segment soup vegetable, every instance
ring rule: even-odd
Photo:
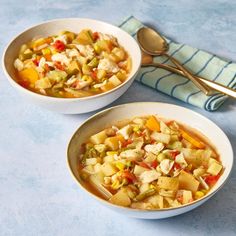
[[[66,98],[83,97],[89,96],[105,92],[114,88],[122,83],[126,80],[131,69],[131,60],[128,54],[122,46],[118,42],[116,38],[111,35],[105,34],[98,32],[93,32],[89,29],[85,29],[78,33],[63,31],[58,35],[35,39],[21,46],[18,57],[14,62],[17,75],[17,82],[24,87],[34,92],[49,96]]]
[[[114,204],[126,207],[141,209],[161,209],[165,208],[178,207],[192,202],[203,197],[209,191],[219,178],[223,170],[223,167],[218,156],[211,146],[204,141],[198,134],[174,121],[167,122],[159,117],[153,115],[145,117],[137,117],[124,125],[113,126],[91,136],[88,141],[81,146],[81,153],[79,157],[79,174],[85,187],[96,194]]]

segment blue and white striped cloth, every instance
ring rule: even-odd
[[[207,96],[200,91],[191,81],[184,77],[160,68],[152,67],[146,67],[141,69],[140,72],[136,78],[136,81],[160,91],[164,93],[188,103],[205,109],[209,111],[213,111],[219,108],[228,97],[219,93],[215,93],[211,96]],[[236,88],[236,64],[231,61],[226,61],[216,56],[199,49],[183,44],[176,43],[166,38],[166,39],[169,44],[169,49],[168,53],[175,58],[194,74],[217,82],[232,88]],[[138,29],[144,26],[142,23],[132,16],[130,16],[119,25],[122,29],[126,31],[134,37],[136,37],[136,33]],[[173,65],[165,56],[159,56],[154,58],[155,62]]]

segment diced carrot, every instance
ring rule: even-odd
[[[205,148],[205,144],[200,141],[194,137],[190,135],[190,134],[185,131],[181,129],[180,130],[180,131],[182,135],[182,137],[188,141],[194,146],[195,146],[195,147],[200,149]]]
[[[153,131],[158,131],[159,133],[160,129],[160,124],[156,118],[155,116],[150,116],[146,123],[146,127],[149,129]]]
[[[62,63],[58,61],[56,61],[55,60],[54,65],[58,70],[60,70],[64,71],[65,69],[64,65],[60,64]]]
[[[51,56],[51,54],[48,54],[44,55],[44,56],[46,60],[47,61],[51,61],[52,54]]]
[[[50,69],[47,63],[46,65],[45,63],[44,68],[47,73],[48,71],[49,73]]]
[[[32,84],[34,84],[38,79],[39,78],[38,73],[34,68],[27,68],[23,70],[18,72],[19,77],[21,80],[28,81]]]
[[[54,40],[50,37],[47,38],[45,38],[45,42],[49,44]]]
[[[152,139],[150,141],[151,145],[152,144],[156,143],[156,140]]]
[[[123,136],[119,134],[120,135],[116,135],[116,136],[121,143],[124,143],[125,141],[124,137]]]
[[[122,147],[127,147],[127,145],[131,144],[133,141],[131,139],[127,139],[129,140],[125,140],[122,144]]]

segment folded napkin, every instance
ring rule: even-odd
[[[188,103],[205,109],[209,111],[213,111],[219,108],[227,98],[227,96],[217,92],[210,96],[207,96],[198,89],[191,81],[184,77],[160,68],[152,67],[142,67],[136,79],[136,81],[160,91],[164,93]],[[174,57],[194,74],[222,84],[232,88],[236,88],[236,64],[231,61],[225,61],[215,55],[210,54],[202,50],[194,48],[185,44],[176,43],[169,39],[165,38],[169,44],[169,49],[168,54]],[[138,29],[144,26],[142,23],[132,16],[130,16],[122,22],[119,26],[134,37],[136,37],[136,33]],[[166,56],[158,56],[154,58],[154,62],[162,63],[174,66]]]

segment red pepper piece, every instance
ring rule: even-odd
[[[145,168],[150,169],[151,169],[149,165],[147,163],[143,162],[138,162],[138,165]]]
[[[125,140],[122,144],[122,147],[127,147],[127,145],[131,144],[133,141],[131,139],[127,139],[129,140]]]
[[[54,48],[59,52],[60,52],[64,51],[66,47],[64,43],[62,41],[58,40],[57,39],[53,45]]]
[[[128,181],[128,182],[132,183],[136,181],[137,179],[135,175],[129,171],[127,170],[126,170],[122,173],[122,177],[126,178]]]
[[[181,154],[180,153],[179,151],[175,150],[174,150],[170,152],[171,157],[175,159],[177,155]]]
[[[47,64],[45,64],[44,67],[45,71],[48,72],[50,71],[49,65]]]
[[[64,71],[65,69],[65,67],[60,63],[62,62],[55,61],[54,64],[55,67],[60,70]]]
[[[22,80],[18,82],[21,86],[25,88],[29,88],[29,83],[30,85],[29,81]]]
[[[156,168],[158,166],[158,162],[159,161],[155,160],[151,163],[151,167],[154,168]]]
[[[207,184],[211,186],[215,184],[220,177],[220,175],[215,175],[217,176],[208,175],[210,176],[205,177],[205,179],[204,179]]]
[[[181,169],[181,168],[180,164],[176,163],[174,163],[173,168],[176,169]]]
[[[37,67],[39,65],[39,61],[37,59],[33,59],[32,61]]]
[[[91,76],[93,80],[97,81],[98,80],[97,75],[97,70],[95,70],[91,72]]]
[[[95,42],[98,38],[99,40],[99,36],[98,32],[94,32],[93,34],[93,38]]]

